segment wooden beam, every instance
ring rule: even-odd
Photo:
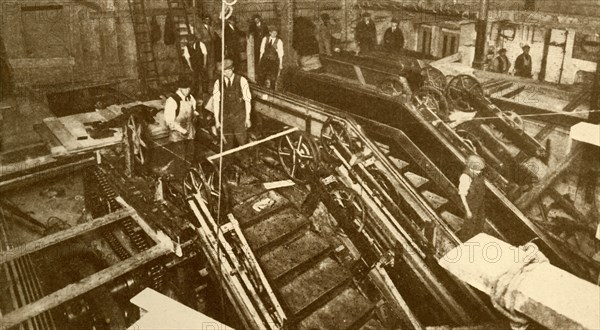
[[[544,192],[547,189],[552,185],[559,176],[573,164],[574,160],[579,158],[578,156],[581,154],[583,149],[579,147],[575,147],[577,148],[560,163],[555,167],[554,171],[545,177],[538,183],[532,187],[532,189],[518,198],[514,203],[522,210],[524,210],[539,198]]]
[[[514,303],[514,309],[546,327],[552,329],[600,329],[600,288],[595,284],[588,282],[552,265],[548,262],[541,262],[529,266],[522,271],[516,283],[510,282],[505,296],[509,295]],[[525,266],[533,257],[540,257],[541,252],[536,248],[526,250],[518,248],[491,236],[482,233],[477,235],[454,249],[439,261],[440,265],[454,275],[488,295],[493,295],[495,284],[509,273],[514,272],[517,265]]]
[[[294,127],[278,133],[267,137],[261,140],[251,142],[247,144],[225,151],[225,152],[213,155],[207,158],[207,160],[212,161],[221,157],[252,147],[274,139],[283,136],[287,135],[293,132],[298,131],[298,128]]]
[[[161,240],[156,231],[148,225],[148,223],[144,221],[134,208],[127,203],[121,196],[117,196],[116,200],[123,208],[133,213],[130,215],[143,230],[156,244],[160,244]]]
[[[60,305],[70,300],[88,292],[117,278],[153,260],[171,252],[168,244],[160,244],[152,247],[117,264],[102,270],[95,274],[69,285],[42,298],[33,303],[24,306],[19,309],[6,314],[0,321],[0,328],[4,328],[9,329],[37,315]]]
[[[89,232],[112,223],[113,223],[133,214],[132,210],[119,210],[86,223],[81,224],[42,238],[38,240],[22,245],[7,251],[0,252],[0,263],[4,263],[21,257],[28,254],[38,251],[45,248],[65,241],[72,238]]]
[[[67,173],[71,173],[78,170],[95,164],[95,157],[89,157],[75,161],[47,168],[35,168],[35,172],[33,167],[26,170],[27,174],[5,178],[3,175],[0,181],[0,192],[6,191],[29,185],[33,183],[55,177]]]

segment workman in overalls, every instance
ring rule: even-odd
[[[260,61],[259,63],[260,83],[268,88],[274,88],[281,69],[283,68],[283,60],[284,52],[282,40],[278,36],[278,29],[274,26],[269,26],[269,36],[265,36],[262,40],[260,50]]]
[[[218,78],[215,82],[213,92],[213,106],[215,118],[215,125],[219,135],[221,125],[223,126],[224,150],[228,150],[247,143],[247,129],[251,127],[251,94],[248,82],[246,78],[233,72],[233,61],[229,59],[225,59],[222,64],[220,61],[217,65],[218,72],[223,71],[224,78],[222,84]],[[221,98],[221,85],[224,85],[224,97],[222,123],[220,106]]]
[[[465,209],[465,221],[458,235],[461,240],[465,241],[482,232],[485,221],[485,192],[486,194],[485,180],[482,172],[485,167],[485,163],[484,159],[477,155],[472,155],[467,158],[466,167],[459,179],[459,185],[458,189],[461,200]]]

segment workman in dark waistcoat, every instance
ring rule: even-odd
[[[465,241],[482,232],[485,224],[485,192],[486,194],[485,180],[482,172],[485,167],[485,161],[480,156],[472,155],[467,158],[466,167],[459,179],[459,195],[465,209],[465,221],[458,235],[461,240]]]
[[[251,94],[248,82],[246,78],[233,72],[233,61],[229,59],[225,59],[222,63],[217,63],[217,70],[223,70],[224,80],[222,83],[219,78],[215,82],[213,90],[213,106],[215,118],[215,125],[219,133],[221,125],[223,126],[224,150],[228,150],[247,143],[247,130],[252,125],[250,117],[251,113]],[[224,97],[223,106],[222,123],[220,106],[221,100],[221,85],[224,85],[223,91]]]
[[[196,110],[196,100],[191,94],[191,87],[192,83],[187,76],[181,76],[177,83],[178,90],[169,96],[165,103],[164,112],[164,119],[169,131],[169,143],[165,146],[170,152],[168,158],[173,164],[171,172],[178,177],[182,176],[190,165],[194,162],[195,155],[194,140],[195,134],[194,117],[197,115]]]
[[[283,59],[284,53],[283,42],[278,36],[278,29],[274,26],[269,26],[269,36],[266,36],[261,40],[259,70],[259,82],[268,88],[274,88],[281,69],[283,68]]]

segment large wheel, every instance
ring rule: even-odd
[[[307,174],[311,169],[314,170],[319,160],[317,147],[312,138],[303,132],[297,131],[280,138],[278,148],[278,155],[282,166],[287,175],[293,180],[301,183],[305,183],[307,179]]]
[[[447,120],[449,115],[449,108],[448,103],[444,95],[437,89],[433,87],[429,86],[424,86],[415,92],[412,97],[412,102],[417,108],[424,107],[435,113],[443,120]]]
[[[332,148],[338,146],[337,150],[346,157],[350,157],[353,154],[362,150],[362,145],[359,140],[353,138],[343,122],[341,122],[330,117],[323,125],[321,130],[320,141],[323,147],[328,154],[337,159],[337,157]],[[350,155],[346,155],[344,150],[341,149],[345,149],[350,152]],[[338,148],[342,146],[345,148]]]
[[[405,88],[403,83],[399,79],[395,78],[388,78],[381,82],[378,87],[380,91],[386,95],[393,97],[397,97],[408,93]]]
[[[481,141],[475,135],[468,131],[463,129],[457,129],[456,132],[471,152],[476,153],[474,154],[479,154],[482,146]]]
[[[475,98],[484,97],[484,92],[482,87],[476,79],[468,75],[458,75],[449,82],[445,91],[445,95],[450,105],[457,110],[467,112],[475,112],[474,102]]]
[[[363,199],[353,190],[344,186],[342,188],[333,190],[331,194],[336,202],[345,210],[347,215],[353,223],[357,226],[357,230],[360,232],[364,229],[365,219],[365,208]]]
[[[420,75],[422,76],[423,82],[423,86],[429,86],[437,89],[442,92],[446,87],[447,84],[445,75],[439,70],[431,66],[428,66],[420,70]]]
[[[398,194],[390,180],[379,170],[375,168],[371,168],[369,172],[370,172],[374,179],[394,202],[400,200]],[[374,189],[374,193],[379,196],[382,201],[387,200],[383,197],[384,196],[375,190]]]

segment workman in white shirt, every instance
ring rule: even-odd
[[[465,210],[465,220],[459,233],[458,236],[464,242],[477,234],[482,232],[485,222],[485,195],[486,193],[485,180],[482,172],[485,167],[485,163],[484,159],[477,155],[470,155],[466,161],[466,167],[459,180],[458,192]]]
[[[224,80],[224,98],[222,119],[221,123],[221,111],[220,107],[221,97],[220,79],[216,79],[213,90],[213,106],[215,118],[215,125],[219,133],[221,125],[223,126],[224,150],[228,150],[247,143],[247,129],[251,127],[251,101],[252,97],[247,79],[233,72],[233,60],[226,59],[222,62],[217,63],[217,71],[223,70]]]
[[[269,26],[269,36],[265,36],[262,40],[260,49],[259,76],[259,82],[269,88],[274,88],[281,69],[283,68],[283,59],[284,53],[283,42],[278,36],[278,29],[274,26]]]
[[[171,156],[175,158],[174,162],[177,168],[176,172],[186,169],[193,164],[194,158],[194,140],[195,134],[194,117],[197,115],[196,110],[196,100],[191,94],[191,80],[186,76],[181,76],[177,83],[178,90],[169,96],[165,103],[164,114],[164,119],[169,131],[169,143],[166,147],[172,152]]]

